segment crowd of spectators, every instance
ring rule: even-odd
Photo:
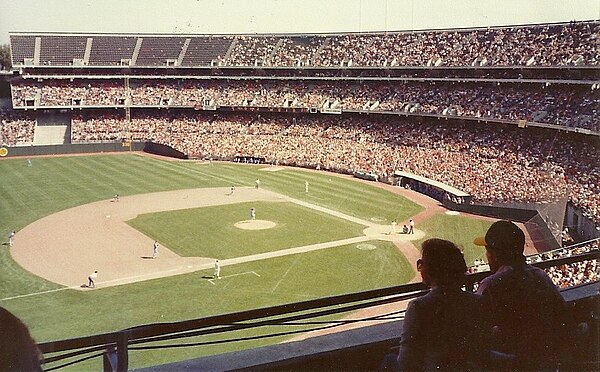
[[[600,132],[600,97],[597,91],[579,87],[570,87],[554,84],[549,86],[535,85],[446,83],[434,82],[360,83],[343,81],[335,82],[235,81],[157,80],[143,80],[132,82],[129,90],[115,81],[101,82],[64,82],[48,80],[42,83],[20,84],[12,85],[14,107],[27,106],[27,100],[39,99],[39,106],[69,106],[74,105],[121,106],[128,102],[135,106],[184,106],[193,107],[207,102],[215,106],[235,106],[317,108],[379,112],[402,112],[516,121],[523,120],[558,125],[580,127]]]
[[[600,277],[597,264],[597,260],[585,260],[578,262],[551,267],[545,270],[556,286],[561,288],[565,288],[583,284],[596,282],[600,280]],[[593,242],[573,247],[565,247],[559,250],[528,257],[529,262],[538,262],[563,258],[599,250],[599,240]]]
[[[35,121],[32,115],[17,112],[10,110],[6,110],[0,109],[0,145],[6,145],[10,146],[19,145],[32,144],[34,139]]]
[[[347,34],[334,36],[316,35],[307,35],[303,44],[298,41],[299,37],[292,38],[280,37],[240,36],[231,54],[219,62],[223,65],[240,66],[294,66],[303,65],[326,66],[372,66],[376,67],[391,66],[464,66],[479,65],[504,66],[537,65],[541,66],[579,64],[596,65],[600,60],[598,51],[600,27],[597,22],[581,22],[559,25],[549,25],[493,28],[470,30],[463,30],[360,34]]]
[[[223,64],[229,64],[237,66],[253,66],[257,65],[261,66],[267,63],[276,47],[279,39],[275,37],[262,37],[240,36],[236,39],[236,43],[228,59],[222,58],[220,62]]]
[[[89,105],[108,106],[123,105],[126,97],[126,91],[123,84],[116,81],[105,81],[101,82],[93,81],[71,81],[49,80],[37,83],[12,85],[11,90],[13,103],[13,107],[20,107],[31,106],[30,102],[34,103],[38,106],[45,106],[50,107],[80,105],[84,106]]]
[[[497,202],[527,202],[555,200],[563,198],[568,194],[573,203],[595,221],[600,221],[600,176],[597,165],[600,160],[600,151],[592,139],[583,139],[558,132],[491,125],[450,124],[444,121],[396,119],[374,116],[293,116],[265,115],[171,114],[154,114],[134,115],[128,128],[132,140],[151,140],[168,145],[192,157],[200,158],[231,159],[236,156],[264,156],[268,162],[337,171],[346,173],[361,172],[376,174],[381,179],[389,178],[395,170],[402,170],[442,182],[471,194],[476,201]],[[84,131],[72,134],[72,138],[89,139],[111,139],[125,127],[123,115],[92,119],[95,125],[87,126],[83,123],[76,128],[89,128]],[[107,131],[106,125],[118,127]],[[114,134],[105,137],[105,132]]]
[[[184,66],[217,65],[221,66],[280,67],[353,67],[440,66],[444,67],[485,66],[547,66],[598,65],[600,58],[598,50],[599,43],[600,25],[597,21],[546,25],[528,25],[507,27],[389,32],[332,34],[258,35],[232,35],[227,37],[200,35],[193,37],[187,48],[183,48],[187,36],[172,35],[168,38],[142,38],[138,39],[139,35],[132,35],[96,37],[88,63],[93,66],[110,65],[119,65],[123,59],[132,60],[135,40],[143,40],[135,62],[135,66],[165,66],[165,58],[175,59],[181,53]],[[84,56],[85,40],[79,35],[64,35],[59,39],[41,34],[44,58],[42,65],[71,65],[76,55]],[[35,37],[18,38],[12,37],[12,50],[17,52],[14,58],[15,65],[23,62],[27,58],[33,58]],[[109,45],[123,47],[112,53]]]
[[[577,262],[555,266],[544,269],[555,285],[561,288],[566,288],[589,283],[600,281],[600,275],[596,259],[584,260]],[[579,244],[572,246],[566,246],[560,249],[548,252],[531,255],[526,257],[527,263],[531,264],[574,256],[599,250],[599,240],[583,244]],[[489,270],[489,266],[484,260],[476,259],[473,266],[468,267],[468,273],[475,273]]]
[[[123,138],[123,134],[125,129],[123,119],[110,115],[104,114],[100,114],[97,116],[86,115],[85,117],[80,115],[75,115],[72,120],[71,127],[71,141],[76,142],[114,141]]]

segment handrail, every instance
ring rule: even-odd
[[[162,335],[167,331],[171,333],[185,331],[205,327],[227,324],[248,320],[257,319],[329,306],[372,299],[405,293],[425,290],[427,288],[421,283],[416,283],[392,287],[349,294],[340,295],[288,304],[256,309],[177,322],[150,324],[125,329],[131,333],[131,339],[141,338]],[[40,349],[45,353],[69,350],[75,347],[89,347],[114,342],[116,335],[120,332],[111,332],[91,336],[87,336],[70,339],[47,342],[39,344]]]
[[[413,298],[427,293],[427,289],[423,283],[412,283],[404,285],[335,296],[287,304],[176,322],[140,325],[119,331],[56,341],[45,342],[38,345],[44,354],[81,349],[45,358],[47,364],[89,353],[116,347],[119,365],[118,370],[127,370],[127,345],[133,345],[219,333],[271,325],[287,325],[294,321],[341,313]],[[600,258],[600,251],[596,250],[585,254],[534,263],[532,265],[543,269],[545,268]],[[480,281],[492,273],[488,272],[468,274],[466,288],[473,288],[473,284]],[[138,346],[131,349],[139,350],[153,347]],[[81,361],[89,359],[85,357]]]

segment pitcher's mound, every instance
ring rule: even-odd
[[[252,230],[260,230],[272,228],[276,226],[276,223],[272,222],[273,221],[261,220],[246,220],[244,221],[240,221],[234,224],[234,226],[241,229]]]

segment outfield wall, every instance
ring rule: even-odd
[[[143,142],[120,143],[122,142],[112,142],[108,143],[97,143],[75,144],[52,145],[30,146],[22,146],[6,147],[8,151],[7,157],[28,156],[67,154],[82,154],[91,153],[114,152],[143,151],[145,143]]]
[[[181,159],[188,159],[187,155],[166,145],[155,143],[150,141],[145,143],[143,150],[145,152],[153,154]]]

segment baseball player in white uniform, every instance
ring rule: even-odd
[[[213,277],[216,279],[220,279],[220,265],[219,260],[216,260],[214,266],[214,272]]]
[[[95,282],[98,276],[98,272],[97,270],[88,276],[88,287],[91,288],[95,288]]]
[[[16,233],[17,232],[13,230],[9,235],[9,246],[11,247],[13,246]]]
[[[157,241],[154,241],[153,248],[153,254],[152,258],[154,259],[157,258],[159,249],[159,245]]]

